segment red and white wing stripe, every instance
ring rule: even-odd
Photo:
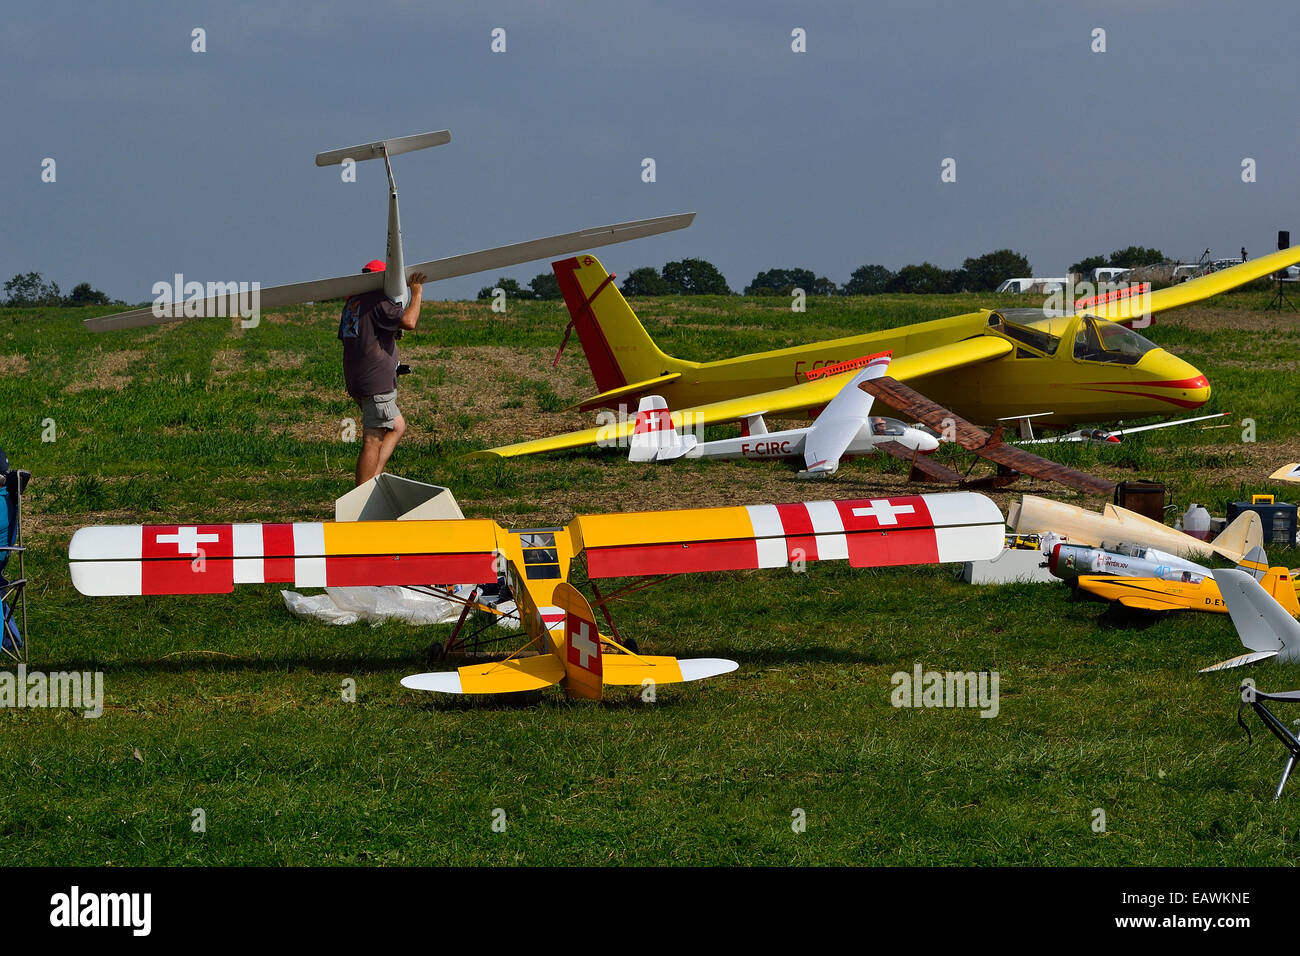
[[[487,582],[496,580],[493,522],[394,522],[117,526],[91,527],[77,530],[69,546],[70,573],[76,590],[89,596],[230,593],[236,584],[286,583],[303,588],[334,586],[432,584],[462,581]]]
[[[640,515],[583,516],[579,522],[591,578],[782,567],[795,561],[848,560],[855,568],[957,562],[992,558],[1002,550],[1005,531],[1003,516],[991,499],[974,492],[660,512],[649,522]]]

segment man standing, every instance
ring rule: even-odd
[[[397,370],[399,362],[396,340],[404,330],[415,330],[421,308],[424,273],[415,273],[408,278],[410,297],[405,309],[388,297],[382,289],[350,297],[346,302],[340,321],[338,337],[343,342],[343,367],[347,391],[360,407],[362,414],[362,444],[356,467],[355,484],[359,485],[380,474],[406,429],[406,423],[397,405]],[[384,271],[386,263],[375,259],[363,268],[363,273]]]

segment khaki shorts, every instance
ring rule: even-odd
[[[401,414],[396,402],[397,390],[354,399],[362,409],[362,423],[363,431],[376,430],[390,430],[396,427],[396,419]]]

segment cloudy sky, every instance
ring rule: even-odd
[[[449,127],[452,144],[396,158],[407,260],[423,260],[621,220],[695,210],[697,223],[686,231],[608,249],[601,257],[615,273],[690,255],[710,259],[740,289],[762,268],[803,266],[843,283],[857,265],[929,261],[945,267],[998,247],[1025,252],[1037,274],[1057,275],[1078,258],[1137,243],[1192,261],[1208,246],[1219,256],[1270,251],[1281,227],[1299,234],[1297,14],[1293,4],[1198,2],[800,2],[437,2],[77,3],[50,0],[6,9],[0,52],[5,148],[0,151],[0,279],[35,269],[67,289],[82,280],[129,302],[149,300],[151,284],[179,272],[202,281],[260,281],[265,286],[353,272],[383,251],[386,208],[382,165],[361,164],[356,184],[312,163],[315,152],[389,136]],[[440,298],[471,297],[495,275],[446,280],[425,293]],[[549,267],[542,261],[509,270],[523,281]],[[655,159],[657,182],[641,182],[643,158]],[[956,160],[956,183],[940,182],[944,159]],[[506,53],[491,52],[493,29],[506,30]],[[806,53],[791,51],[793,29],[806,30]],[[55,159],[56,182],[41,182],[44,159]],[[191,51],[194,28],[206,33],[206,53]],[[1255,160],[1256,182],[1242,182],[1244,159]],[[1097,29],[1104,30],[1105,52],[1093,52]]]

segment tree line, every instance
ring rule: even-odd
[[[1008,248],[965,259],[959,269],[944,269],[928,262],[907,265],[896,271],[875,263],[858,267],[843,286],[806,268],[774,268],[760,271],[740,293],[749,296],[789,296],[797,287],[809,295],[868,295],[886,293],[942,293],[966,291],[992,291],[1006,278],[1033,275],[1028,258]],[[699,295],[735,295],[718,268],[700,257],[669,261],[661,269],[648,265],[629,271],[619,286],[626,296]],[[562,298],[554,273],[540,273],[525,286],[505,276],[479,290],[477,299],[490,300],[499,288],[510,298],[544,300]]]
[[[67,296],[63,295],[57,283],[45,280],[39,271],[16,275],[4,283],[3,289],[4,295],[3,304],[15,307],[38,307],[104,305],[125,305],[119,301],[112,300],[104,293],[94,288],[87,282],[78,283]]]
[[[945,269],[927,262],[906,265],[896,271],[879,264],[865,264],[854,270],[843,286],[806,268],[774,268],[760,271],[741,293],[748,296],[790,296],[797,287],[809,295],[872,295],[888,293],[918,293],[991,292],[1007,278],[1033,276],[1028,258],[1008,248],[965,259],[959,269]],[[735,295],[718,268],[703,258],[686,258],[667,262],[662,269],[647,265],[633,270],[623,280],[619,287],[626,296],[700,295]],[[45,280],[38,271],[16,275],[4,284],[4,305],[20,307],[49,306],[124,305],[84,282],[77,284],[67,296],[62,295],[57,283]],[[492,299],[498,288],[511,300],[558,300],[563,298],[554,272],[544,272],[522,285],[515,279],[503,277],[477,291],[478,300]],[[1069,271],[1089,279],[1093,269],[1106,266],[1130,268],[1161,263],[1166,259],[1159,249],[1131,245],[1106,255],[1089,256],[1071,265]]]

